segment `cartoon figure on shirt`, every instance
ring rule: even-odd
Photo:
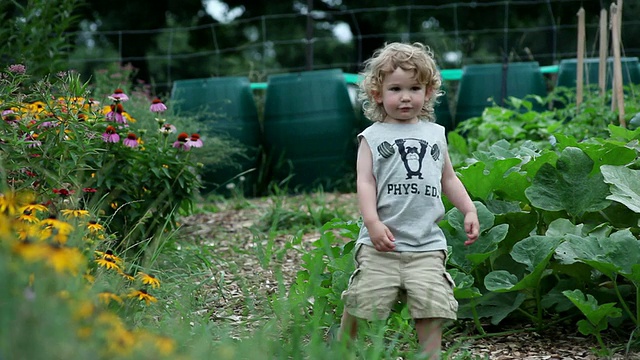
[[[417,140],[420,146],[419,150],[417,146],[405,146],[406,140],[404,139],[396,139],[395,142],[402,160],[407,171],[407,175],[406,179],[412,179],[415,175],[419,179],[423,179],[421,169],[422,171],[422,161],[427,151],[428,143],[423,140]]]

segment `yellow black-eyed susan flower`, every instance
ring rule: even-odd
[[[127,280],[132,282],[135,281],[135,277],[132,275],[128,273],[123,271],[119,271],[120,276],[121,275]]]
[[[121,328],[115,328],[107,334],[107,353],[118,356],[125,356],[130,354],[136,344],[136,339],[134,334],[130,331],[123,327]]]
[[[0,213],[5,213],[9,215],[13,215],[18,214],[19,205],[18,201],[18,197],[13,192],[9,192],[4,194],[0,194]]]
[[[107,269],[108,270],[114,269],[115,270],[120,270],[120,268],[116,262],[113,259],[109,258],[103,258],[105,257],[95,260],[95,261],[98,265]]]
[[[73,231],[73,226],[66,222],[57,219],[55,215],[53,215],[46,219],[41,220],[40,224],[45,228],[51,228],[57,230],[57,232],[62,233],[68,235]]]
[[[19,210],[22,212],[29,211],[34,213],[41,212],[48,212],[48,208],[45,205],[41,204],[40,204],[33,203],[22,206]]]
[[[51,246],[52,251],[48,255],[47,260],[47,264],[53,268],[58,273],[69,273],[74,275],[78,273],[78,272],[85,262],[85,258],[79,249],[73,247],[55,246]]]
[[[141,301],[145,301],[148,306],[151,302],[157,302],[157,299],[148,293],[146,290],[142,289],[137,290],[133,289],[127,296],[130,298],[136,298]]]
[[[123,265],[123,259],[119,257],[114,254],[112,250],[108,250],[104,251],[104,252],[96,250],[95,253],[98,257],[111,260],[112,261],[119,265]]]
[[[36,243],[26,240],[17,242],[13,247],[12,251],[28,262],[33,262],[42,260],[46,258],[52,250],[49,245],[41,242]]]
[[[104,228],[101,224],[97,223],[98,222],[94,220],[90,220],[87,224],[87,227],[91,233],[96,233],[103,230]]]
[[[154,276],[153,275],[142,272],[138,272],[137,274],[142,282],[142,283],[146,285],[150,285],[153,288],[158,288],[160,285],[160,281]]]
[[[34,224],[39,222],[40,221],[31,210],[25,209],[22,213],[18,218],[20,220],[25,222]]]
[[[89,211],[82,209],[63,209],[61,212],[64,216],[69,217],[77,218],[88,217],[89,215]]]
[[[107,305],[113,301],[118,302],[116,303],[122,304],[123,302],[122,298],[118,295],[114,293],[110,292],[102,292],[98,294],[98,298],[101,303]]]

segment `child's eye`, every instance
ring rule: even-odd
[[[415,86],[411,88],[413,92],[414,91],[420,91],[422,88],[419,86]]]
[[[399,91],[400,89],[401,88],[397,87],[393,86],[395,87],[390,87],[389,90],[392,91]]]

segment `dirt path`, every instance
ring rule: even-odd
[[[266,241],[258,240],[251,228],[264,225],[262,221],[276,206],[273,199],[249,199],[247,204],[240,206],[236,203],[220,204],[218,212],[197,214],[183,219],[183,224],[190,237],[211,248],[218,260],[212,268],[208,286],[204,287],[201,296],[205,297],[207,305],[202,313],[211,313],[212,320],[230,322],[243,328],[249,328],[261,322],[253,309],[266,307],[267,296],[277,291],[278,283],[275,272],[270,270],[277,266],[283,277],[284,285],[288,287],[300,268],[300,257],[320,235],[316,231],[304,234],[301,244],[286,252],[280,251],[291,239],[291,235],[276,236],[273,240],[275,246],[270,260],[260,256],[260,248],[268,245]],[[497,360],[515,359],[566,360],[572,359],[586,360],[607,359],[593,354],[597,345],[594,340],[583,336],[572,326],[565,329],[555,329],[542,333],[532,331],[460,342],[456,335],[445,339],[445,348],[454,347],[457,355],[468,354],[470,359],[478,360],[486,358]],[[358,215],[355,194],[323,194],[323,206],[340,208],[355,219]],[[299,199],[293,198],[277,206],[291,209],[293,213],[304,213],[305,208],[300,206]],[[640,359],[640,353],[631,353],[625,357],[622,349],[609,359]],[[620,344],[624,340],[618,339],[615,343]]]

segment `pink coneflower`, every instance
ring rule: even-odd
[[[165,135],[167,135],[176,131],[177,130],[175,126],[170,124],[164,124],[159,128],[159,132]]]
[[[157,98],[155,98],[150,106],[150,111],[153,112],[160,113],[166,111],[167,109],[166,105],[159,99]]]
[[[14,124],[18,122],[19,118],[17,114],[12,110],[11,109],[7,109],[2,111],[2,116],[3,120],[7,122],[9,124]]]
[[[115,143],[119,142],[120,138],[116,131],[116,129],[112,126],[107,126],[105,133],[102,134],[103,141],[110,143]]]
[[[175,148],[182,149],[187,152],[190,148],[190,144],[188,143],[189,137],[188,133],[183,132],[178,135],[177,141],[174,142],[173,147]]]
[[[111,110],[110,112],[106,114],[106,119],[109,121],[114,121],[117,123],[121,124],[125,124],[128,122],[127,121],[123,114],[124,110],[122,105],[118,103],[119,104],[114,104],[110,106]]]
[[[117,88],[112,95],[108,96],[109,99],[118,103],[120,102],[124,102],[129,100],[129,97],[122,91],[124,90]]]
[[[187,143],[189,146],[190,147],[194,147],[199,148],[203,146],[203,143],[201,139],[200,140],[200,135],[196,133],[193,133]]]
[[[8,67],[8,71],[15,74],[23,74],[26,72],[26,68],[25,65],[21,64],[13,64]]]
[[[128,133],[127,137],[123,140],[123,144],[132,148],[134,148],[138,146],[137,136],[133,133]]]
[[[38,128],[46,128],[58,126],[59,124],[57,121],[57,120],[53,114],[49,114],[45,121],[38,125]]]
[[[25,137],[25,142],[27,145],[27,147],[31,148],[41,146],[41,142],[37,140],[38,136],[39,135],[34,133],[32,134],[27,134]]]

